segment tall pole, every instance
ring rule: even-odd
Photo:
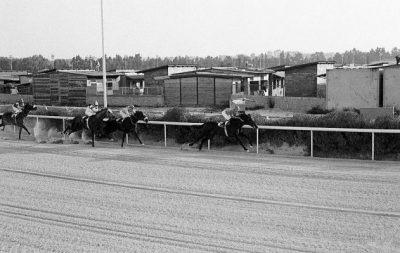
[[[102,41],[102,61],[103,83],[103,91],[104,107],[107,107],[107,89],[106,70],[106,63],[104,49],[104,34],[103,15],[103,0],[101,0],[101,23]]]

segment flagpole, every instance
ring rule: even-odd
[[[103,83],[103,91],[104,107],[107,107],[107,89],[106,70],[106,63],[104,49],[104,34],[103,15],[103,0],[101,0],[101,24],[102,42],[102,61]]]

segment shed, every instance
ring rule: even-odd
[[[155,77],[164,76],[168,76],[177,73],[192,71],[197,70],[197,65],[183,64],[171,64],[167,65],[164,65],[156,67],[146,69],[138,71],[137,73],[143,73],[144,75],[144,82],[146,87],[151,87],[158,86],[162,87],[163,83],[163,81],[155,78]]]
[[[233,84],[238,83],[240,84],[247,83],[247,79],[254,76],[247,73],[241,73],[233,71],[222,71],[211,68],[209,69],[205,69],[186,72],[173,74],[169,76],[157,78],[164,83],[164,89],[165,103],[168,105],[184,105],[188,106],[203,105],[228,105],[231,95],[236,92],[236,88]]]
[[[316,61],[313,62],[297,65],[286,67],[288,66],[283,66],[280,68],[273,68],[274,70],[279,71],[285,71],[285,96],[290,97],[317,97],[318,84],[323,85],[324,83],[323,78],[317,76],[325,74],[327,69],[333,69],[335,62],[333,61]]]
[[[103,77],[103,73],[98,71],[65,70],[51,69],[51,70],[42,71],[33,75],[33,95],[35,103],[49,105],[73,105],[77,106],[82,105],[86,105],[86,99],[88,95],[95,94],[99,92],[103,92],[103,86],[102,81]],[[118,89],[118,77],[121,75],[117,73],[106,73],[107,77],[107,85],[108,93],[112,93],[113,89]]]

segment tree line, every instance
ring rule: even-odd
[[[262,69],[280,65],[294,65],[317,61],[334,61],[339,64],[354,64],[359,65],[368,64],[377,61],[390,59],[394,60],[395,56],[400,55],[400,49],[394,47],[391,51],[387,51],[382,46],[375,49],[371,49],[368,53],[356,49],[348,50],[343,53],[331,53],[317,52],[310,54],[304,54],[300,52],[288,52],[277,50],[273,52],[248,55],[241,54],[233,56],[218,56],[196,57],[185,56],[167,57],[142,57],[139,53],[132,56],[123,56],[117,55],[114,57],[106,56],[106,62],[107,70],[120,69],[131,69],[138,70],[155,67],[168,64],[193,64],[202,67],[234,67]],[[98,58],[91,56],[82,57],[78,55],[70,59],[59,59],[51,60],[46,58],[41,55],[34,55],[34,56],[23,58],[0,57],[0,71],[12,70],[15,71],[26,71],[34,73],[44,69],[73,69],[82,70],[84,69],[97,70],[102,70],[102,58]]]

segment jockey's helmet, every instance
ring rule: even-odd
[[[23,98],[20,98],[17,102],[20,104],[24,104],[24,102]]]
[[[96,102],[95,100],[94,106],[98,106],[99,105],[97,100]]]

